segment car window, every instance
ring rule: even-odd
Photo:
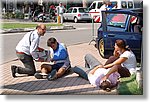
[[[68,9],[69,10],[65,13],[71,13],[72,12],[72,8]]]
[[[127,2],[126,1],[122,1],[121,4],[122,9],[123,8],[127,8]]]
[[[85,8],[79,8],[79,12],[82,13],[88,12],[89,11]]]
[[[75,8],[74,7],[73,13],[77,13],[77,9]]]
[[[128,4],[128,8],[133,8],[133,2],[129,1]]]
[[[115,1],[113,2],[111,2],[112,7],[117,7],[117,2]]]
[[[96,4],[97,3],[93,3],[91,7],[89,8],[93,9],[97,8],[96,7],[95,8]]]
[[[98,2],[97,10],[98,9],[100,9],[103,4],[102,2]]]
[[[126,14],[116,14],[110,13],[112,14],[107,14],[107,19],[106,17],[107,21],[107,26],[111,26],[116,27],[125,28],[125,27],[127,16]],[[113,30],[113,29],[112,28],[112,30]]]
[[[131,24],[129,29],[130,29],[131,32],[140,33],[142,33],[143,29],[143,20],[141,18],[133,16],[131,16],[130,23]]]

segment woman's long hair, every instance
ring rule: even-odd
[[[130,51],[129,45],[128,47],[126,43],[124,40],[120,39],[121,40],[116,40],[116,42],[115,42],[118,47],[126,50]]]

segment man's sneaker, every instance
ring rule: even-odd
[[[46,79],[47,78],[47,74],[37,73],[34,74],[35,78],[40,79]]]
[[[71,74],[74,73],[74,72],[72,68],[68,68],[65,73],[67,74]]]
[[[17,66],[13,65],[11,67],[12,75],[15,79],[16,76],[16,72]]]
[[[53,71],[49,74],[48,74],[47,78],[49,82],[50,81],[57,79],[57,74],[56,76],[57,71],[55,70],[51,70]]]

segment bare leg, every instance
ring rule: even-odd
[[[46,74],[50,73],[52,69],[51,65],[47,64],[42,64],[41,67],[41,72]]]
[[[65,68],[61,67],[56,74],[57,75],[57,79],[58,78],[64,75],[64,74],[66,70]]]
[[[34,76],[38,79],[43,79],[47,78],[47,74],[51,72],[52,68],[50,64],[42,64],[41,67],[41,73],[35,73]]]

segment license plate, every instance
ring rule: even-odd
[[[88,14],[83,14],[83,16],[88,16]]]

